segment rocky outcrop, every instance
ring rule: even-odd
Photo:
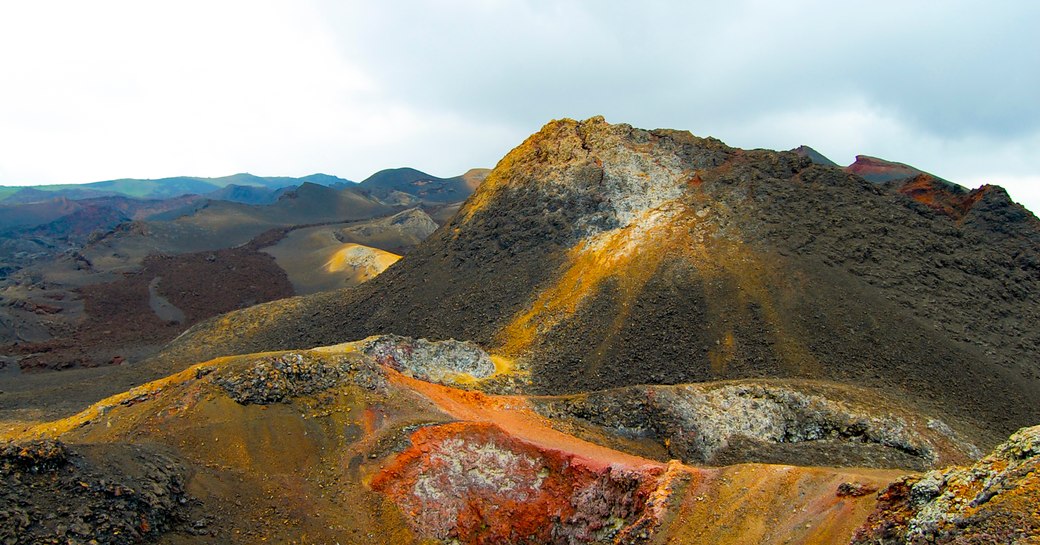
[[[347,381],[372,389],[385,388],[386,380],[377,367],[366,361],[346,356],[322,356],[318,354],[285,353],[281,355],[262,358],[245,367],[237,366],[218,373],[211,379],[219,385],[237,402],[244,405],[253,404],[265,405],[275,403],[288,403],[294,398],[311,395],[336,387]]]
[[[95,543],[101,545],[128,545],[154,539],[180,523],[187,510],[188,497],[184,489],[185,469],[182,464],[165,454],[131,446],[105,446],[72,448],[56,440],[39,440],[0,445],[0,542],[9,545],[27,545],[81,543]]]
[[[535,398],[535,405],[542,414],[555,419],[576,418],[628,437],[651,437],[663,445],[670,456],[688,463],[716,465],[755,462],[870,467],[899,467],[922,470],[977,458],[981,453],[941,421],[923,418],[909,409],[856,388],[794,382],[760,381],[668,386],[648,386],[596,392],[572,396]]]
[[[394,335],[385,335],[367,339],[356,343],[357,350],[379,363],[425,381],[450,384],[461,381],[486,378],[495,373],[496,367],[488,354],[476,345],[451,339],[442,341],[431,341],[424,339],[412,339]]]
[[[1020,430],[986,457],[969,467],[956,467],[901,479],[878,493],[879,505],[864,527],[859,530],[853,540],[853,545],[941,544],[1040,543],[1040,426]]]
[[[445,384],[468,383],[493,376],[497,369],[488,354],[473,344],[454,340],[432,341],[389,335],[371,337],[362,341],[304,352],[291,352],[249,360],[235,365],[221,367],[209,379],[220,387],[233,399],[242,405],[288,403],[297,398],[314,395],[347,384],[357,385],[367,390],[383,391],[388,385],[384,369],[388,368],[422,380]],[[214,369],[202,366],[196,373],[207,376]]]

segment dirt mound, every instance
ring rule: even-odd
[[[296,294],[308,294],[358,285],[375,277],[399,259],[399,255],[359,244],[338,242],[331,230],[314,227],[306,238],[292,237],[264,251],[274,256],[279,266],[286,271]]]
[[[454,219],[387,272],[357,289],[260,307],[201,324],[165,351],[164,362],[187,362],[219,354],[331,344],[384,332],[437,339],[467,339],[530,367],[529,391],[553,394],[649,383],[676,383],[770,377],[825,379],[877,388],[951,417],[950,424],[990,446],[1018,427],[1040,421],[1040,408],[1028,401],[1040,395],[1040,330],[1029,326],[1040,319],[1040,232],[1036,219],[997,188],[989,189],[959,220],[877,184],[791,153],[733,149],[716,140],[669,130],[647,131],[594,119],[553,121],[505,157]]]
[[[297,294],[301,295],[354,286],[369,280],[382,272],[402,254],[411,250],[439,227],[431,217],[417,207],[390,216],[367,221],[331,224],[294,229],[279,242],[262,250],[276,258],[277,264],[285,270]]]

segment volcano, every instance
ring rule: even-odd
[[[196,323],[148,361],[80,379],[65,397],[78,403],[92,387],[119,393],[49,421],[6,422],[0,430],[0,538],[17,544],[95,539],[98,543],[455,543],[772,544],[1029,542],[1039,531],[1040,426],[1040,347],[1040,221],[995,185],[969,190],[914,169],[875,181],[799,153],[739,149],[677,130],[645,130],[593,119],[552,121],[503,158],[452,219],[373,279],[354,287],[268,302]],[[301,233],[340,253],[347,230],[318,227]],[[389,221],[433,228],[430,218],[403,212]]]
[[[682,131],[641,129],[596,119],[554,121],[507,154],[452,221],[386,272],[357,289],[271,303],[200,324],[167,349],[161,359],[188,363],[219,355],[332,344],[377,333],[469,340],[515,361],[527,373],[517,388],[534,393],[561,394],[626,386],[772,377],[813,379],[873,387],[949,417],[982,444],[993,445],[1019,427],[1039,421],[1040,331],[1030,325],[1040,318],[1040,222],[998,187],[990,187],[959,203],[955,216],[915,199],[901,184],[878,184],[790,152],[738,149]]]

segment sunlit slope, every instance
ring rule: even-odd
[[[285,270],[297,294],[308,294],[358,285],[373,278],[399,259],[398,255],[378,249],[358,244],[341,242],[325,230],[317,230],[304,236],[288,237],[277,245],[265,250],[274,256],[279,266]]]
[[[874,387],[939,411],[991,444],[1017,428],[1040,421],[1040,407],[1030,401],[1040,396],[1040,331],[1032,326],[1040,317],[1040,229],[1034,216],[1009,200],[1001,188],[987,189],[956,218],[898,192],[791,153],[730,148],[717,140],[669,130],[647,131],[596,119],[554,121],[506,155],[453,220],[384,274],[354,290],[286,301],[225,316],[195,328],[165,351],[164,362],[189,362],[204,356],[326,344],[389,332],[434,338],[465,338],[508,355],[530,370],[529,392],[560,393],[647,383],[674,383],[757,377],[813,378]]]

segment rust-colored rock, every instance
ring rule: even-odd
[[[906,196],[956,220],[962,219],[983,196],[987,191],[991,190],[991,186],[985,185],[970,191],[939,179],[929,174],[920,174],[910,179],[897,184],[897,191]]]
[[[652,497],[659,501],[668,499],[654,494],[662,483],[663,468],[655,463],[638,469],[619,465],[598,468],[572,453],[544,449],[510,436],[492,423],[456,423],[421,429],[411,435],[412,447],[396,457],[393,463],[373,478],[372,487],[389,495],[408,517],[418,534],[444,540],[456,539],[466,543],[581,543],[602,542],[635,543],[649,537],[658,523],[648,503]]]

